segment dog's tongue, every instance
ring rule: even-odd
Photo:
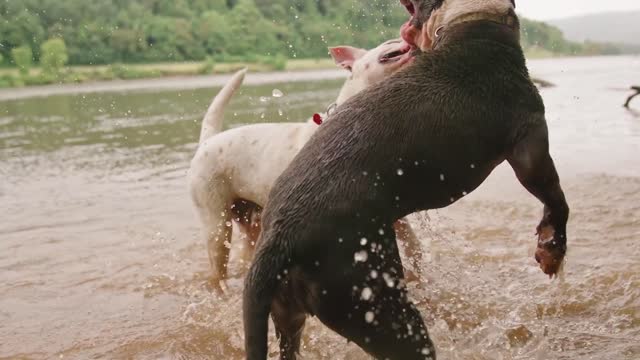
[[[415,27],[411,25],[411,19],[402,25],[401,29],[400,34],[403,40],[413,48],[414,48],[418,45],[415,43],[416,33],[416,29]]]

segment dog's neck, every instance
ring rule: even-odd
[[[368,87],[369,84],[363,79],[355,78],[355,79],[351,77],[346,80],[340,91],[335,103],[338,106],[350,99],[352,97]]]
[[[508,13],[504,14],[482,13],[471,13],[459,16],[443,27],[452,26],[468,22],[479,21],[488,21],[503,25],[515,30],[519,27],[519,21],[517,17],[513,11],[509,11]]]
[[[494,18],[486,18],[491,16],[486,15],[481,18],[477,17],[462,17],[460,20],[439,29],[438,34],[433,43],[433,50],[439,49],[462,40],[466,41],[471,40],[492,40],[507,46],[520,49],[520,28],[519,23],[516,17],[511,15],[500,16],[496,14]]]
[[[453,42],[463,39],[467,40],[474,39],[492,39],[502,43],[515,46],[520,47],[520,28],[518,19],[514,13],[510,12],[504,15],[490,14],[469,14],[456,19],[451,23],[445,26],[438,28],[435,33],[435,39],[432,47],[434,50]]]

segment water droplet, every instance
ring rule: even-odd
[[[445,175],[444,174],[440,174],[440,180],[443,181],[445,180]]]
[[[470,166],[473,170],[475,168],[475,164],[471,164]]]
[[[375,314],[373,312],[369,311],[370,312],[366,312],[365,316],[365,320],[367,323],[371,323],[373,322],[375,318]]]
[[[402,169],[398,169],[397,171],[397,175],[400,176],[404,175],[404,171]]]
[[[391,288],[395,286],[395,283],[391,276],[387,273],[382,273],[383,277],[387,285],[387,286]]]
[[[269,101],[269,98],[265,96],[262,96],[259,98],[260,102],[265,103]]]
[[[279,109],[278,108],[278,112],[279,116],[283,116],[284,112],[283,114],[283,110]]]
[[[343,242],[343,238],[338,238],[338,242],[341,243]]]
[[[283,97],[284,95],[282,91],[278,89],[273,89],[272,94],[273,97],[278,98]]]
[[[354,255],[354,260],[357,262],[366,262],[368,257],[368,254],[366,250],[361,250],[363,251],[356,252]]]
[[[363,246],[367,244],[367,239],[363,237],[362,239],[361,237],[360,244]]]
[[[430,355],[431,352],[430,349],[425,347],[425,348],[422,349],[421,353],[424,355]]]
[[[462,194],[464,196],[466,196],[468,193],[465,191],[463,191]]]
[[[370,300],[372,296],[372,292],[371,288],[367,287],[365,287],[362,291],[361,295],[361,299],[368,301]]]
[[[378,231],[380,235],[384,235],[384,233],[385,233],[383,229],[379,229]]]
[[[376,279],[378,276],[378,272],[376,270],[372,270],[370,274],[370,275],[372,279]]]

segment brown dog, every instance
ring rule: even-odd
[[[405,3],[413,16],[410,24],[403,28],[405,40],[428,51],[417,56],[414,63],[377,86],[357,95],[338,109],[331,120],[315,134],[277,181],[271,193],[263,218],[263,230],[255,258],[246,280],[244,296],[245,340],[248,360],[264,360],[267,354],[268,317],[271,312],[280,340],[281,358],[294,360],[300,344],[300,336],[307,314],[315,315],[325,324],[378,359],[435,359],[435,351],[419,311],[408,299],[393,228],[394,221],[416,211],[446,207],[477,188],[499,163],[509,161],[523,185],[545,204],[544,216],[538,228],[540,239],[537,257],[545,274],[556,274],[566,250],[566,228],[568,209],[548,147],[548,138],[543,102],[529,77],[519,39],[519,25],[511,0],[416,0]]]

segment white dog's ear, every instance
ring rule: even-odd
[[[330,47],[329,51],[336,64],[350,71],[352,70],[352,67],[355,61],[363,57],[367,52],[366,50],[349,46],[339,46],[335,47]]]

